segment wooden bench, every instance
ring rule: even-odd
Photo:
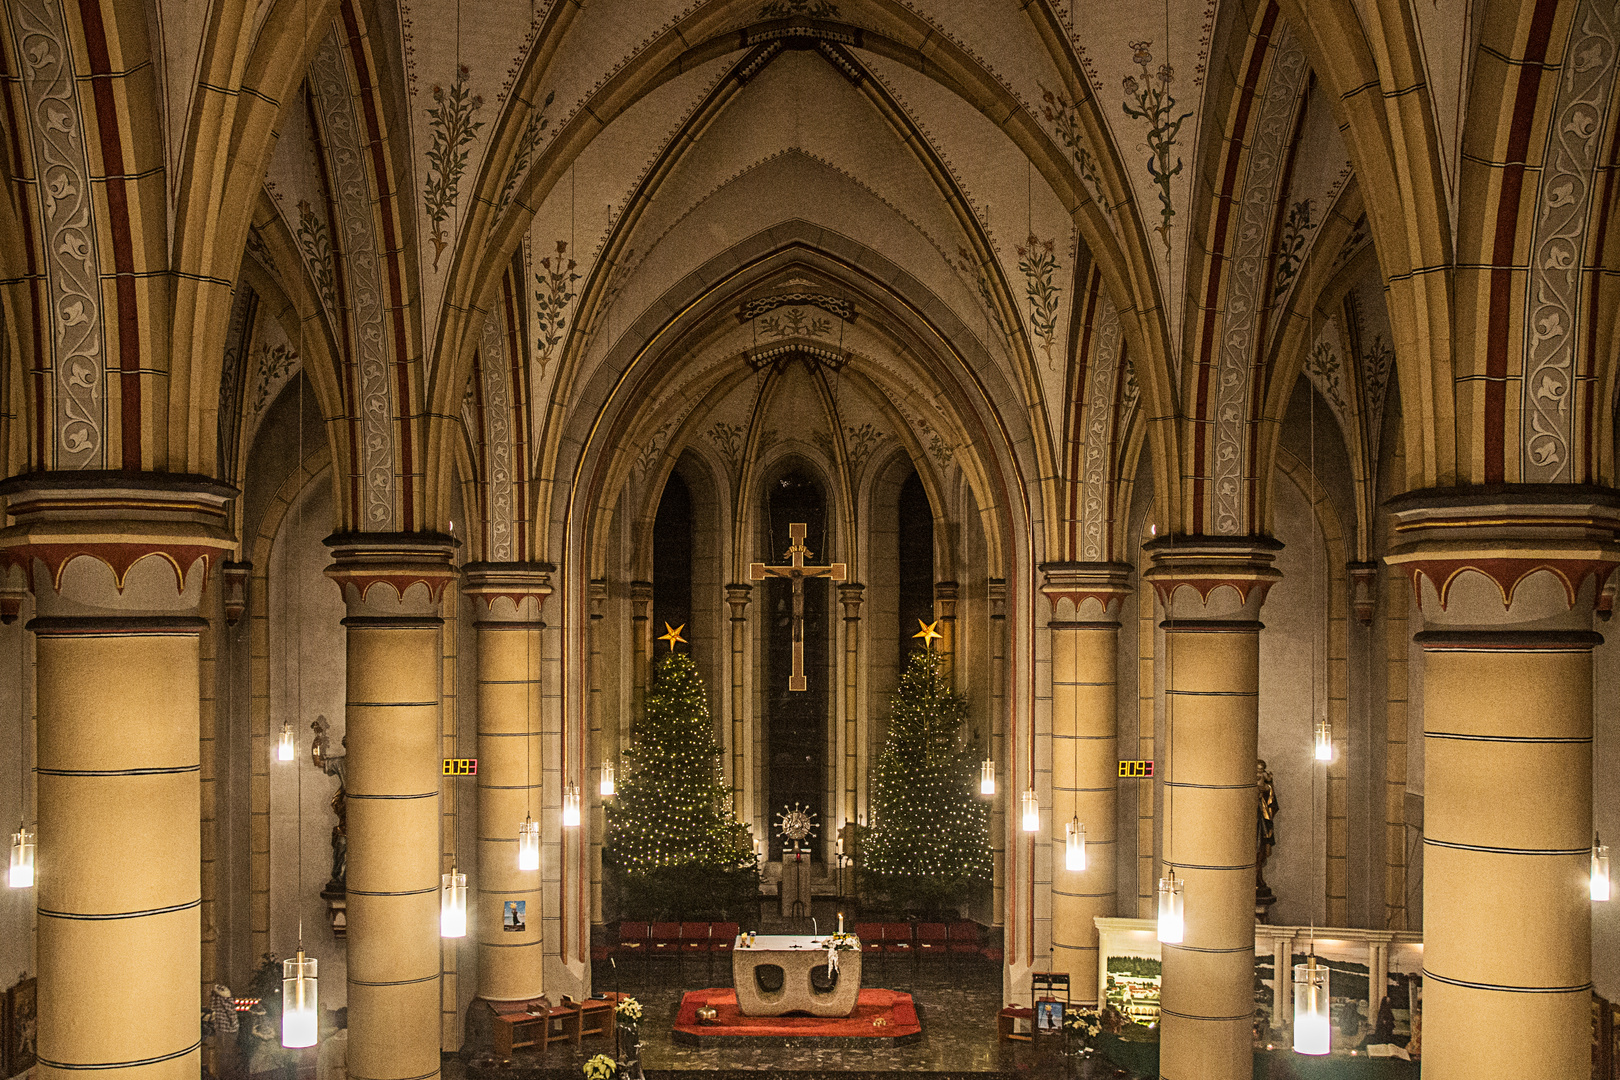
[[[502,1003],[494,1006],[493,1027],[494,1052],[500,1057],[509,1057],[515,1049],[539,1045],[543,1054],[551,1043],[566,1040],[578,1044],[581,1040],[582,1010],[576,1005],[550,1005],[546,998],[526,1002]],[[606,1010],[611,1014],[611,1006]]]

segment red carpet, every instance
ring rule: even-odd
[[[750,1017],[739,1013],[734,990],[726,988],[712,988],[685,992],[673,1029],[676,1040],[690,1045],[697,1041],[727,1042],[738,1038],[901,1039],[908,1041],[921,1035],[921,1024],[911,996],[907,993],[878,988],[862,988],[854,1011],[849,1017],[831,1018],[800,1016]],[[698,1022],[697,1009],[707,1006],[718,1009],[717,1021],[706,1024]]]

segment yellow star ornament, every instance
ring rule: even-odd
[[[658,640],[667,641],[672,653],[677,643],[686,643],[686,639],[680,633],[684,629],[685,623],[676,628],[665,622],[666,634],[658,636]]]
[[[934,641],[944,636],[937,630],[938,620],[932,623],[925,623],[919,618],[920,631],[912,636],[916,638],[921,638],[925,640],[925,645],[931,652]]]

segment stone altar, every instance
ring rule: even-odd
[[[858,1002],[862,969],[860,948],[838,951],[838,978],[830,990],[819,990],[812,984],[811,972],[827,963],[826,938],[803,935],[756,935],[749,945],[747,935],[738,935],[732,952],[733,978],[739,1012],[749,1016],[777,1016],[800,1010],[819,1017],[841,1017],[850,1015]],[[758,969],[766,966],[778,966],[783,972],[782,986],[776,991],[762,990],[757,975]]]

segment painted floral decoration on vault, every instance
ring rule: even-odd
[[[1189,111],[1173,117],[1176,100],[1170,90],[1174,77],[1174,68],[1168,62],[1161,64],[1156,73],[1152,71],[1151,40],[1131,42],[1134,61],[1141,69],[1141,76],[1127,75],[1121,81],[1126,98],[1122,104],[1127,116],[1148,123],[1147,145],[1150,152],[1147,164],[1149,175],[1158,187],[1161,206],[1161,224],[1156,228],[1168,253],[1170,246],[1169,236],[1174,212],[1171,191],[1171,181],[1183,169],[1183,160],[1178,157],[1172,167],[1169,163],[1182,123],[1193,114]]]
[[[1077,108],[1069,98],[1037,82],[1042,94],[1042,115],[1053,128],[1058,138],[1071,153],[1077,172],[1104,213],[1111,214],[1111,209],[1104,196],[1104,189],[1096,168],[1096,160],[1086,143],[1079,121]]]
[[[580,278],[574,259],[567,257],[568,241],[556,240],[556,254],[539,261],[543,272],[535,274],[538,287],[535,293],[537,322],[540,335],[537,345],[537,358],[540,372],[550,361],[556,347],[562,340],[567,320],[566,309],[578,295],[574,285]]]
[[[1049,362],[1053,360],[1053,350],[1057,329],[1060,288],[1056,283],[1057,263],[1054,238],[1039,239],[1032,232],[1027,238],[1027,243],[1016,248],[1019,257],[1018,268],[1025,277],[1032,329]]]
[[[467,165],[470,144],[484,123],[473,118],[483,105],[483,96],[472,94],[468,87],[470,71],[466,64],[458,65],[456,78],[448,89],[441,85],[432,87],[433,106],[427,110],[433,139],[428,152],[429,173],[423,198],[431,225],[430,239],[434,247],[434,269],[438,270],[440,257],[449,240],[444,223],[456,201],[460,179]]]

